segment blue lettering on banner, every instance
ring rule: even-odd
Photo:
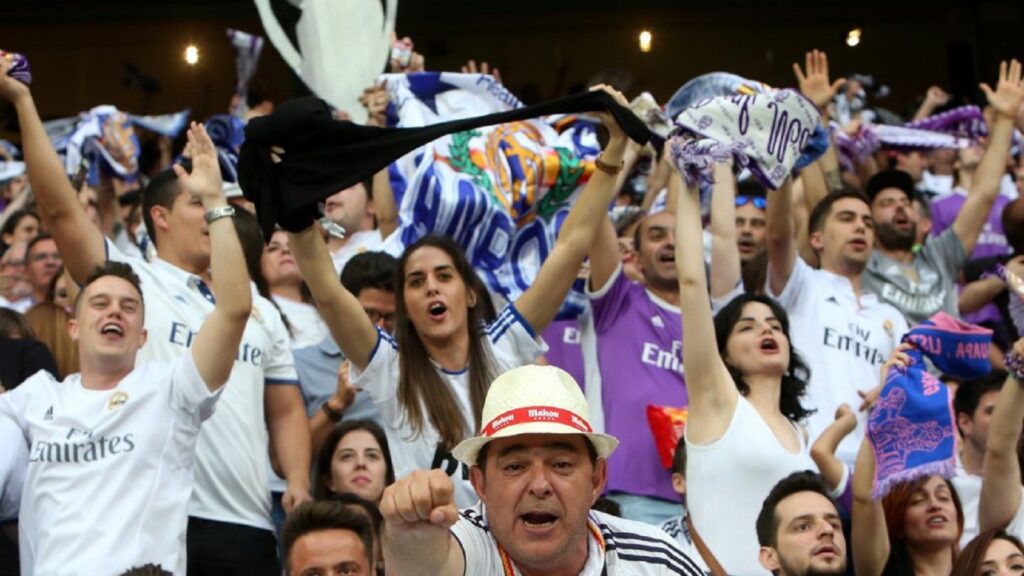
[[[185,324],[178,322],[172,322],[169,341],[173,344],[186,348],[191,348],[196,333],[190,330]],[[262,365],[263,350],[259,347],[243,341],[236,355],[236,361],[247,363],[257,367]]]

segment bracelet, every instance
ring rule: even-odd
[[[234,207],[228,205],[212,208],[204,213],[204,220],[208,225],[215,221],[225,217],[230,217],[234,215],[235,211]]]
[[[329,401],[325,401],[321,406],[321,408],[326,415],[328,419],[334,422],[339,422],[343,417],[343,411],[340,412],[334,409],[329,405]]]
[[[1020,384],[1024,385],[1024,359],[1013,351],[1004,356],[1004,364],[1007,370],[1014,379]]]
[[[617,165],[606,164],[599,155],[594,161],[595,167],[599,170],[611,176],[616,176],[620,173],[624,166],[624,159]]]

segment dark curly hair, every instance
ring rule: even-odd
[[[743,308],[749,303],[760,303],[769,307],[782,326],[782,333],[791,344],[788,316],[783,308],[773,299],[764,295],[748,293],[738,296],[719,311],[714,320],[717,345],[724,362],[727,354],[727,344],[733,329],[742,316]],[[779,409],[791,421],[801,421],[815,411],[801,405],[800,400],[805,395],[808,381],[810,377],[810,369],[791,345],[789,363],[785,374],[782,379]],[[744,396],[749,395],[750,389],[739,370],[726,361],[726,365],[740,394]]]

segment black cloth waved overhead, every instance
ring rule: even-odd
[[[269,240],[275,224],[289,231],[302,231],[318,218],[318,203],[337,192],[365,180],[409,152],[445,135],[480,127],[556,114],[609,111],[626,134],[639,144],[647,144],[652,133],[629,109],[621,106],[605,91],[592,91],[504,112],[446,122],[418,128],[382,128],[335,120],[328,105],[320,98],[308,97],[286,101],[269,116],[256,117],[248,123],[238,165],[239,183],[246,198],[254,204],[265,238]],[[276,165],[271,158],[271,146],[283,148],[286,152]]]

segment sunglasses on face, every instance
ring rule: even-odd
[[[766,198],[758,196],[747,196],[741,195],[735,197],[735,203],[736,207],[741,207],[748,203],[752,203],[757,208],[761,210],[766,210]]]

